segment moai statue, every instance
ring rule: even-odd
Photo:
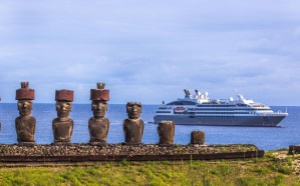
[[[90,100],[92,100],[92,103],[91,108],[93,112],[93,117],[89,119],[88,125],[90,137],[90,144],[92,145],[103,146],[107,146],[107,137],[109,130],[110,123],[108,119],[105,116],[107,109],[107,101],[109,101],[109,90],[105,89],[105,83],[97,83],[97,89],[91,89],[90,92]]]
[[[1,127],[2,129],[1,125],[2,126],[0,121],[0,133],[1,131]],[[0,97],[0,102],[1,100],[1,95]]]
[[[158,126],[159,141],[159,146],[173,146],[174,144],[175,125],[175,123],[171,121],[161,121]]]
[[[15,125],[17,136],[17,140],[20,145],[25,145],[30,146],[35,145],[34,134],[35,134],[36,124],[36,120],[32,115],[31,117],[31,112],[33,108],[33,105],[32,100],[34,100],[34,89],[28,89],[29,83],[27,82],[21,82],[21,89],[17,89],[16,92],[16,100],[18,100],[18,108],[20,116],[15,119]]]
[[[140,119],[140,115],[142,111],[142,107],[141,103],[137,102],[128,102],[126,106],[126,110],[128,115],[128,119],[125,119],[123,122],[123,129],[125,137],[125,144],[130,145],[137,145],[142,144],[141,141],[144,129],[144,124],[143,120]]]
[[[52,124],[52,129],[54,137],[54,145],[71,145],[71,138],[73,131],[74,124],[73,120],[69,117],[72,107],[72,103],[74,96],[74,92],[71,90],[61,89],[63,90],[56,90],[55,97],[56,104],[57,118],[53,119]]]
[[[205,133],[202,131],[192,131],[191,134],[191,145],[203,145],[205,141]]]

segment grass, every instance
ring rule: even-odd
[[[120,162],[103,162],[75,164],[67,164],[68,166],[61,164],[32,164],[25,167],[17,167],[7,168],[5,164],[0,164],[0,185],[151,185],[198,185],[209,186],[236,185],[240,186],[273,185],[283,185],[300,186],[300,177],[294,174],[291,165],[290,157],[281,160],[277,160],[270,156],[262,158],[231,160],[205,161],[192,160],[188,161],[175,161],[131,162],[124,160]]]

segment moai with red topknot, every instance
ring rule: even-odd
[[[128,102],[126,105],[126,110],[128,115],[128,119],[125,119],[123,122],[123,130],[125,137],[125,144],[128,145],[140,145],[143,143],[141,142],[142,138],[144,129],[144,124],[143,120],[140,119],[140,115],[142,111],[142,104],[139,102]]]
[[[32,115],[31,117],[31,112],[33,108],[33,104],[32,102],[35,98],[34,93],[34,89],[30,89],[28,88],[29,84],[28,82],[21,82],[21,89],[17,89],[16,92],[16,100],[18,100],[18,108],[20,116],[15,119],[15,125],[17,136],[17,140],[20,145],[31,146],[35,145],[34,134],[35,134],[36,124],[36,120]]]
[[[105,83],[97,83],[97,89],[91,89],[90,92],[90,100],[92,100],[91,109],[93,112],[93,117],[90,118],[88,122],[88,126],[90,137],[90,141],[89,141],[91,145],[103,146],[107,146],[107,137],[109,130],[110,124],[109,120],[105,117],[107,110],[109,98],[109,90],[105,89]]]
[[[68,116],[70,115],[72,108],[72,102],[74,98],[74,92],[71,90],[61,89],[63,90],[56,90],[55,97],[56,104],[57,118],[53,119],[52,124],[52,128],[54,139],[54,145],[71,145],[71,137],[73,132],[74,124],[73,120]]]

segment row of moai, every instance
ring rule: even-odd
[[[88,122],[88,127],[90,138],[89,144],[97,146],[107,146],[107,136],[109,131],[110,123],[109,119],[105,117],[108,105],[109,97],[109,90],[105,88],[105,83],[97,83],[97,88],[90,90],[91,109],[93,112],[93,117],[90,118]],[[33,107],[33,101],[35,98],[34,89],[29,89],[29,82],[21,82],[21,88],[16,91],[16,100],[18,100],[18,108],[20,116],[15,119],[15,126],[17,134],[17,140],[19,145],[31,146],[36,145],[34,137],[36,126],[36,119],[31,114]],[[74,92],[71,90],[61,89],[63,90],[56,90],[55,95],[57,118],[53,119],[52,124],[52,130],[54,138],[53,145],[71,145],[71,138],[74,126],[74,121],[69,117],[72,109],[72,103],[74,99]],[[144,122],[140,117],[142,110],[142,104],[139,102],[128,102],[126,105],[126,111],[129,117],[123,121],[123,130],[125,138],[125,142],[122,144],[129,145],[142,145],[142,138],[144,130]],[[159,141],[159,145],[166,146],[170,146],[174,145],[175,123],[171,121],[161,121],[158,126]],[[191,135],[191,144],[204,144],[205,134],[201,131],[193,131]]]

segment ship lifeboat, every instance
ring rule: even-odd
[[[174,112],[185,112],[186,110],[186,108],[182,107],[175,107],[174,110]]]

